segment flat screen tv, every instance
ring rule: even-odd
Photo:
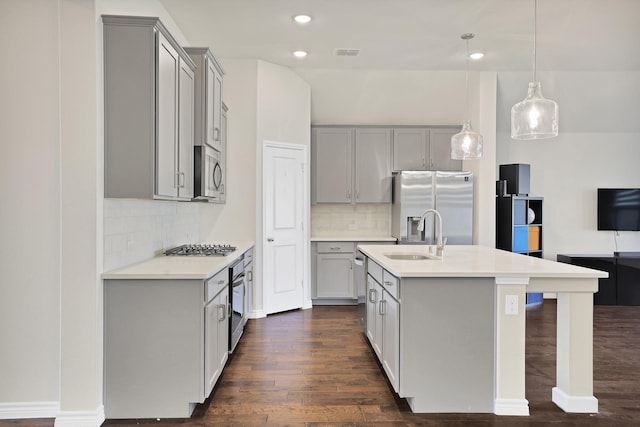
[[[640,188],[628,189],[599,188],[597,198],[597,230],[640,231]]]

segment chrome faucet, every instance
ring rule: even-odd
[[[443,242],[442,219],[440,214],[437,210],[433,209],[426,209],[423,213],[420,219],[417,229],[419,231],[424,231],[425,223],[425,219],[428,213],[434,213],[438,220],[438,226],[436,238],[437,240],[437,251],[436,255],[441,257],[445,246],[446,238]]]

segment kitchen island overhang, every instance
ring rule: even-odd
[[[525,296],[527,292],[553,292],[557,294],[557,336],[556,385],[552,390],[552,401],[566,412],[594,413],[598,411],[597,399],[593,395],[593,293],[598,292],[598,278],[607,277],[607,273],[481,246],[447,246],[442,257],[435,256],[435,248],[428,246],[401,246],[359,245],[358,249],[373,263],[398,279],[399,371],[396,390],[400,397],[405,397],[414,412],[492,412],[499,415],[529,415],[529,406],[525,394]],[[470,367],[465,355],[455,353],[474,352],[478,363]],[[404,254],[406,259],[398,259],[393,254]],[[488,373],[488,377],[477,373]]]

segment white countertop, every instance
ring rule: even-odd
[[[312,242],[394,242],[398,240],[395,237],[385,236],[361,237],[355,236],[331,236],[327,237],[311,237],[310,240]]]
[[[197,279],[204,280],[211,277],[231,264],[239,258],[245,252],[254,246],[254,242],[225,242],[237,248],[236,251],[229,253],[225,256],[170,256],[160,255],[145,261],[106,272],[101,275],[102,279]]]
[[[413,260],[396,260],[388,258],[385,254],[422,254],[434,256],[428,252],[429,245],[358,245],[358,249],[388,271],[398,277],[532,277],[567,278],[605,278],[609,275],[605,272],[505,251],[483,246],[469,245],[450,245],[445,247],[443,259]]]

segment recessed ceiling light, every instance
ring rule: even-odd
[[[293,52],[293,55],[298,58],[302,58],[306,57],[308,53],[306,51],[298,50]]]
[[[477,60],[481,59],[486,55],[482,52],[473,52],[469,54],[469,58],[473,60]]]
[[[294,21],[295,21],[300,24],[305,24],[310,22],[312,18],[308,15],[300,14],[302,15],[297,15],[293,17]]]

